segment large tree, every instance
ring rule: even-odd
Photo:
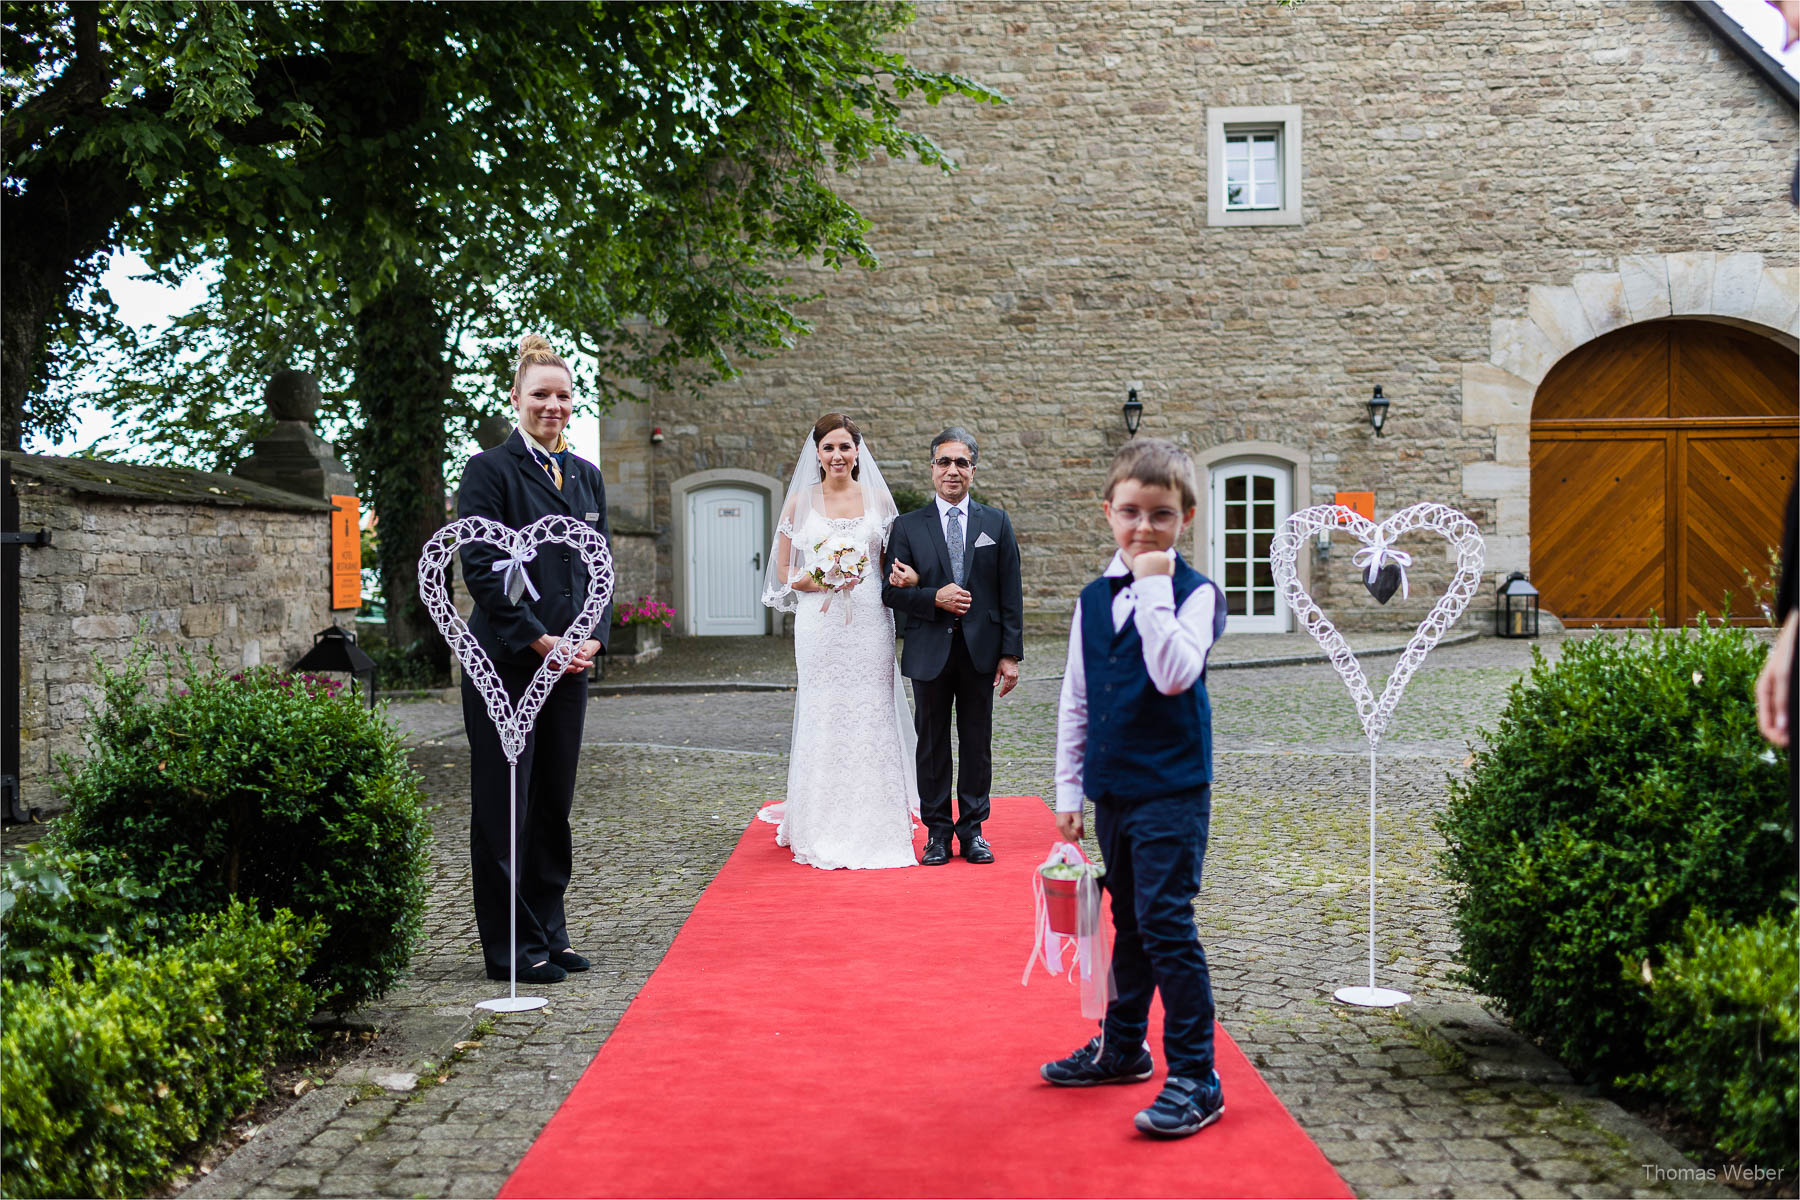
[[[738,358],[773,351],[806,331],[782,265],[800,258],[874,266],[864,219],[830,189],[829,175],[882,153],[951,168],[935,144],[903,126],[898,102],[911,93],[999,98],[968,79],[919,71],[881,45],[911,14],[902,4],[457,4],[278,6],[331,50],[287,99],[303,137],[238,146],[208,169],[181,171],[159,182],[160,217],[119,223],[156,264],[174,273],[211,259],[222,267],[209,301],[140,355],[114,396],[175,459],[230,461],[254,418],[219,398],[242,399],[280,365],[314,369],[333,398],[364,493],[382,520],[382,571],[394,637],[403,642],[427,632],[412,576],[420,542],[441,521],[446,430],[475,415],[467,381],[485,378],[488,405],[506,348],[522,327],[560,334],[599,363],[587,385],[604,404],[642,384],[692,387],[733,373]]]

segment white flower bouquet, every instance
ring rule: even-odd
[[[826,593],[821,611],[829,611],[832,597],[867,578],[871,565],[867,549],[848,537],[839,535],[825,538],[814,545],[812,563],[806,574]]]

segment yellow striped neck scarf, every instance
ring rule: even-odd
[[[549,452],[545,452],[534,439],[529,439],[534,458],[550,477],[555,487],[560,491],[563,486],[564,476],[555,455],[566,451],[570,447],[565,437],[559,432],[557,443]]]

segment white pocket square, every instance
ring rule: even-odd
[[[974,548],[981,548],[985,546],[991,546],[997,544],[986,532],[979,534],[974,544]]]

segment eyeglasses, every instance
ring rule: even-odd
[[[1135,526],[1147,518],[1149,524],[1154,531],[1167,532],[1176,528],[1180,523],[1182,514],[1176,510],[1168,508],[1160,508],[1146,512],[1134,505],[1121,505],[1112,507],[1110,511],[1113,518],[1128,526]]]
[[[933,461],[933,465],[939,468],[947,469],[951,467],[966,470],[972,467],[972,461],[967,458],[955,457],[937,457]]]

